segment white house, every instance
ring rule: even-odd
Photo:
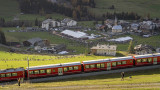
[[[91,48],[91,53],[97,55],[108,55],[115,56],[116,55],[116,51],[117,47],[116,45],[99,45],[98,43],[98,45]]]
[[[122,26],[120,25],[116,25],[112,27],[112,32],[114,33],[118,33],[122,32]]]
[[[65,19],[61,21],[61,25],[64,26],[76,26],[77,25],[77,21],[67,18],[65,18]]]
[[[140,25],[136,23],[132,23],[134,24],[131,24],[131,30],[136,30],[134,31],[138,30],[139,26]]]
[[[42,24],[42,28],[46,29],[47,30],[51,29],[49,28],[59,27],[60,26],[60,22],[50,19],[47,19],[43,21]]]

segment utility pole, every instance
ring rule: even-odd
[[[29,60],[27,55],[28,68],[28,82],[29,80]]]

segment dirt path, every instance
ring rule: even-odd
[[[116,85],[89,85],[73,86],[63,86],[59,87],[61,86],[56,87],[50,86],[43,86],[45,87],[41,86],[32,86],[32,85],[28,87],[22,88],[17,87],[19,88],[11,88],[11,90],[23,90],[21,89],[26,90],[31,90],[29,89],[36,90],[105,90],[103,89],[113,90],[113,89],[115,90],[128,89],[126,90],[131,89],[152,89],[157,88],[155,89],[160,89],[160,83],[144,83],[142,84],[124,84],[120,85],[122,84]]]

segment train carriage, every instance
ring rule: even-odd
[[[81,72],[81,63],[79,62],[74,62],[72,63],[57,64],[50,65],[46,65],[40,66],[29,67],[29,77],[32,78],[42,77],[53,76],[68,74],[77,73]],[[26,70],[27,76],[28,78],[28,67]]]
[[[156,65],[156,57],[157,59],[157,64],[160,64],[160,53],[157,53],[152,55],[155,57],[154,61]]]
[[[81,71],[82,67],[81,69],[81,63],[79,62],[74,62],[70,63],[64,63],[62,64],[63,68],[62,66],[63,71],[62,69],[63,73],[64,74],[70,74],[77,73],[81,73],[82,69]]]
[[[111,69],[125,68],[128,67],[133,67],[133,61],[134,63],[133,58],[132,56],[127,56],[129,57],[124,57],[112,58],[111,61]]]
[[[17,69],[12,69],[0,70],[0,81],[4,81],[17,80],[19,78],[24,78],[25,76],[24,68],[15,68]]]
[[[111,68],[111,64],[109,59],[103,59],[99,60],[95,60],[85,61],[82,62],[83,66],[84,72],[96,71],[103,70],[110,70]]]
[[[157,57],[156,57],[151,54],[146,54],[148,55],[138,55],[134,56],[135,62],[135,66],[139,66],[148,65],[157,64]]]
[[[28,68],[26,68],[26,73],[28,78],[28,74],[29,76],[29,78],[33,78],[42,77],[50,76],[61,75],[62,72],[59,72],[58,74],[58,68],[59,68],[63,67],[59,64],[51,64],[53,65],[49,65],[37,66],[29,67],[29,74],[28,73]]]

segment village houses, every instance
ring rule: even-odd
[[[96,44],[98,45],[91,48],[91,53],[95,55],[106,55],[115,56],[116,55],[116,51],[117,47],[116,45],[102,45]]]

